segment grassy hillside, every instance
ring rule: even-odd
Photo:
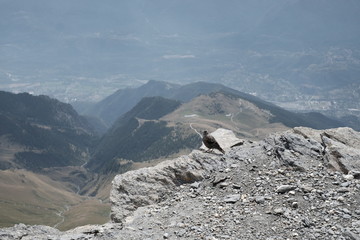
[[[108,221],[109,205],[94,198],[90,198],[80,195],[81,189],[95,176],[81,167],[90,158],[90,150],[96,142],[97,137],[85,118],[78,115],[71,105],[63,103],[45,96],[33,96],[27,93],[15,94],[0,91],[0,210],[0,227],[9,226],[17,223],[34,224],[42,224],[56,227],[60,229],[66,229],[81,225],[97,222],[99,223]]]
[[[11,226],[16,223],[35,224],[40,224],[54,226],[60,229],[66,229],[95,222],[99,223],[108,221],[109,207],[109,203],[102,203],[97,200],[78,195],[61,182],[53,180],[45,175],[37,174],[24,170],[4,170],[0,172],[0,227]]]

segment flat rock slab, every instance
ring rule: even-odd
[[[216,140],[219,144],[225,151],[229,150],[232,146],[236,145],[240,145],[245,142],[244,141],[244,140],[237,138],[233,131],[221,128],[220,128],[215,131],[211,133],[210,133]],[[203,150],[208,150],[208,149],[202,142],[202,146],[199,148]]]

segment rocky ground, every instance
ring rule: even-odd
[[[161,163],[155,167],[141,169],[116,176],[111,193],[112,209],[112,222],[101,226],[95,225],[84,226],[65,232],[61,232],[53,228],[44,226],[27,226],[20,224],[10,228],[0,229],[0,239],[168,239],[264,239],[268,240],[287,239],[345,239],[356,240],[360,239],[360,133],[347,128],[343,128],[318,131],[306,128],[296,128],[286,132],[272,135],[262,141],[256,142],[245,141],[232,148],[227,143],[227,151],[225,155],[216,152],[208,153],[196,150],[189,155]]]

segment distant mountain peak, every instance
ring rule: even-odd
[[[150,79],[147,83],[142,86],[144,86],[148,87],[149,86],[164,86],[168,89],[173,88],[180,87],[181,85],[168,82],[164,81]]]

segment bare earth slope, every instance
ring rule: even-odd
[[[261,141],[254,142],[246,141],[240,146],[225,149],[227,154],[221,155],[194,151],[189,155],[161,163],[155,167],[145,168],[119,175],[114,180],[111,194],[112,208],[112,222],[100,226],[90,225],[63,232],[45,226],[27,226],[22,224],[0,230],[1,239],[133,239],[265,239],[269,240],[282,239],[360,239],[360,161],[360,133],[348,128],[342,128],[317,131],[307,128],[295,128],[285,132],[274,134]]]
[[[223,93],[213,93],[209,95],[202,95],[195,98],[191,101],[182,105],[175,111],[163,117],[162,120],[175,123],[181,123],[195,130],[196,128],[200,133],[202,130],[215,131],[218,127],[229,129],[236,133],[237,135],[245,137],[248,139],[262,139],[271,132],[283,131],[289,128],[279,122],[273,124],[271,120],[273,116],[271,112],[260,108],[252,103],[239,97],[227,95]]]

